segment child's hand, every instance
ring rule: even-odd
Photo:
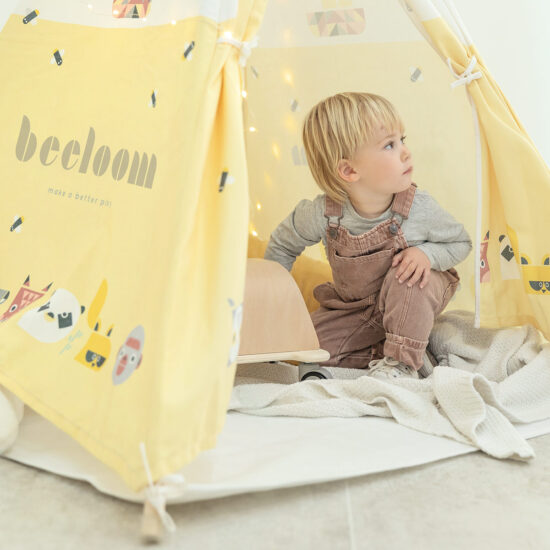
[[[429,258],[423,251],[416,247],[408,247],[395,255],[392,262],[392,267],[396,266],[401,261],[401,265],[396,272],[396,278],[399,278],[399,282],[402,283],[412,275],[414,275],[407,284],[410,288],[413,285],[423,276],[419,287],[422,288],[426,285],[430,275],[431,265]]]

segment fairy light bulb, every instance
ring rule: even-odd
[[[290,85],[293,86],[293,77],[291,72],[289,71],[284,71],[283,75],[283,79]]]

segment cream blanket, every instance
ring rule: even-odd
[[[526,460],[535,456],[533,449],[514,427],[513,423],[527,423],[550,418],[550,345],[532,325],[502,329],[474,328],[474,313],[455,309],[440,315],[434,325],[430,338],[430,346],[439,361],[432,375],[425,379],[398,378],[388,381],[362,376],[358,378],[298,381],[298,368],[292,365],[260,363],[239,366],[228,410],[254,415],[274,416],[323,417],[329,416],[346,417],[369,415],[393,418],[402,425],[427,433],[446,437],[475,446],[494,457]],[[342,377],[348,375],[357,369],[342,369]]]

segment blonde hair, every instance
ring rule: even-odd
[[[315,105],[306,116],[303,124],[302,135],[308,164],[315,180],[321,189],[334,200],[340,203],[344,203],[348,195],[344,186],[346,182],[338,175],[338,164],[340,160],[353,158],[359,147],[370,142],[380,126],[392,131],[398,129],[403,130],[403,123],[395,108],[388,99],[376,94],[355,92],[343,92],[324,99]]]

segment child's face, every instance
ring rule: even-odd
[[[349,161],[351,168],[348,175],[352,190],[359,191],[358,186],[364,191],[368,190],[382,195],[400,192],[408,188],[412,180],[412,156],[408,148],[403,141],[403,136],[398,130],[390,131],[380,128],[369,144],[363,145],[357,152],[354,158]]]

